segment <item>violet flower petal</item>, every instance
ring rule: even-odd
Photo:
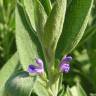
[[[33,65],[29,65],[28,68],[27,72],[28,71],[30,73],[43,73],[44,72],[44,68],[43,61],[42,60],[38,58],[37,60],[36,58],[36,64],[38,64],[38,66]]]
[[[43,73],[44,71],[44,69],[42,68],[37,67],[39,66],[29,65],[28,70],[29,73]]]
[[[63,72],[68,73],[70,69],[70,65],[68,64],[62,64],[60,67],[60,71]]]
[[[70,69],[70,64],[69,64],[72,59],[72,57],[70,56],[65,56],[61,61],[60,65],[59,66],[61,72],[63,72],[68,73]]]
[[[62,60],[61,59],[61,63],[66,62],[68,63],[69,62],[73,59],[72,58],[71,56],[64,56]]]
[[[38,66],[30,65],[29,64],[27,72],[28,71],[30,73],[36,73],[36,70],[35,70],[37,67]]]
[[[43,62],[39,57],[37,60],[36,58],[36,63],[41,67],[43,68]]]

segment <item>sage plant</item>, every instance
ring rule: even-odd
[[[71,68],[72,62],[71,64],[72,59],[74,59],[70,54],[74,49],[77,45],[81,39],[84,33],[87,26],[90,14],[92,8],[93,0],[54,0],[54,2],[53,2],[49,0],[17,0],[17,2],[15,10],[16,28],[15,32],[16,42],[17,51],[13,57],[12,60],[16,60],[13,62],[17,64],[14,66],[14,70],[17,67],[18,63],[20,64],[18,70],[15,70],[15,73],[10,76],[7,81],[5,85],[5,92],[3,96],[72,96],[74,95],[70,95],[70,91],[68,91],[69,89],[66,91],[63,84],[63,79],[65,79],[66,78],[62,75],[67,75],[71,73]],[[77,95],[80,96],[85,96],[82,91],[80,94],[82,93],[84,95]]]

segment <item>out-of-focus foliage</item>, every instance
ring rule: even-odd
[[[10,58],[16,49],[15,44],[14,38],[15,24],[15,5],[16,3],[15,2],[17,1],[13,0],[0,0],[0,67]]]
[[[16,0],[4,0],[0,0],[0,96],[54,96],[53,93],[59,96],[96,96],[96,41],[95,43],[96,37],[96,0],[92,4],[92,0],[58,0],[61,1],[55,0]],[[54,76],[56,70],[52,73],[51,67],[53,67],[54,59],[56,59],[56,65],[60,60],[60,59],[65,53],[68,54],[72,55],[73,59],[70,72],[67,74],[63,74],[61,82],[60,81],[61,86],[57,88],[53,86],[55,89],[50,90],[49,86],[46,87],[46,82],[49,83],[46,79],[41,76],[29,76],[29,75],[26,71],[29,64],[34,64],[35,62],[35,58],[39,57],[43,59],[45,64],[47,79],[52,80],[49,78],[52,78],[54,82],[56,76]],[[59,31],[62,30],[62,24],[63,26],[63,32]],[[56,48],[56,52],[54,49],[52,48]],[[64,3],[59,3],[62,1]],[[91,10],[91,15],[89,14],[90,12]],[[54,33],[54,29],[55,31],[57,33]],[[44,73],[43,75],[46,77]],[[49,61],[52,60],[53,58],[53,61]],[[48,60],[45,59],[48,58]],[[50,70],[50,72],[47,71]],[[64,21],[64,26],[63,24]],[[49,58],[52,57],[51,59]],[[50,77],[53,76],[55,77]]]

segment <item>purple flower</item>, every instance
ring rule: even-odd
[[[32,64],[28,66],[28,72],[31,73],[43,73],[44,72],[44,68],[43,61],[39,58],[37,59],[36,60],[36,64],[39,66],[32,65]]]
[[[61,61],[60,65],[59,66],[61,72],[63,72],[68,73],[70,69],[70,64],[69,64],[72,59],[72,57],[70,56],[64,56],[64,57]]]

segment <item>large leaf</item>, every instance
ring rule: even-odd
[[[31,64],[35,63],[35,58],[38,58],[39,53],[41,53],[40,47],[41,49],[40,44],[37,38],[31,30],[29,26],[28,25],[26,18],[27,18],[27,15],[26,15],[24,10],[23,9],[22,4],[21,6],[18,2],[17,6],[16,11],[16,38],[17,48],[19,53],[21,64],[22,64],[24,69],[26,70],[26,68],[27,68],[29,64]]]
[[[4,85],[5,83],[14,72],[17,67],[19,62],[18,53],[17,52],[11,57],[12,58],[8,60],[8,61],[3,67],[0,71],[0,92],[0,96],[3,96],[1,94],[4,94],[2,93],[4,89]]]
[[[66,18],[65,19],[63,31],[60,39],[58,43],[57,51],[57,55],[60,56],[62,53],[62,55],[67,54],[73,50],[76,46],[82,37],[83,35],[88,22],[89,17],[93,2],[93,0],[72,0],[72,1],[69,7],[68,8],[66,15]]]
[[[53,51],[54,52],[59,38],[61,34],[63,26],[64,19],[66,10],[66,2],[68,1],[64,0],[56,0],[55,4],[51,12],[49,17],[48,18],[44,28],[44,32],[43,39],[44,43],[43,41],[45,49],[46,50],[48,54],[53,55],[55,54],[50,53]]]
[[[26,72],[19,72],[21,73],[17,73],[11,77],[10,78],[6,83],[5,86],[5,92],[3,96],[30,96],[34,85],[35,83],[36,77],[30,77],[28,73]]]

